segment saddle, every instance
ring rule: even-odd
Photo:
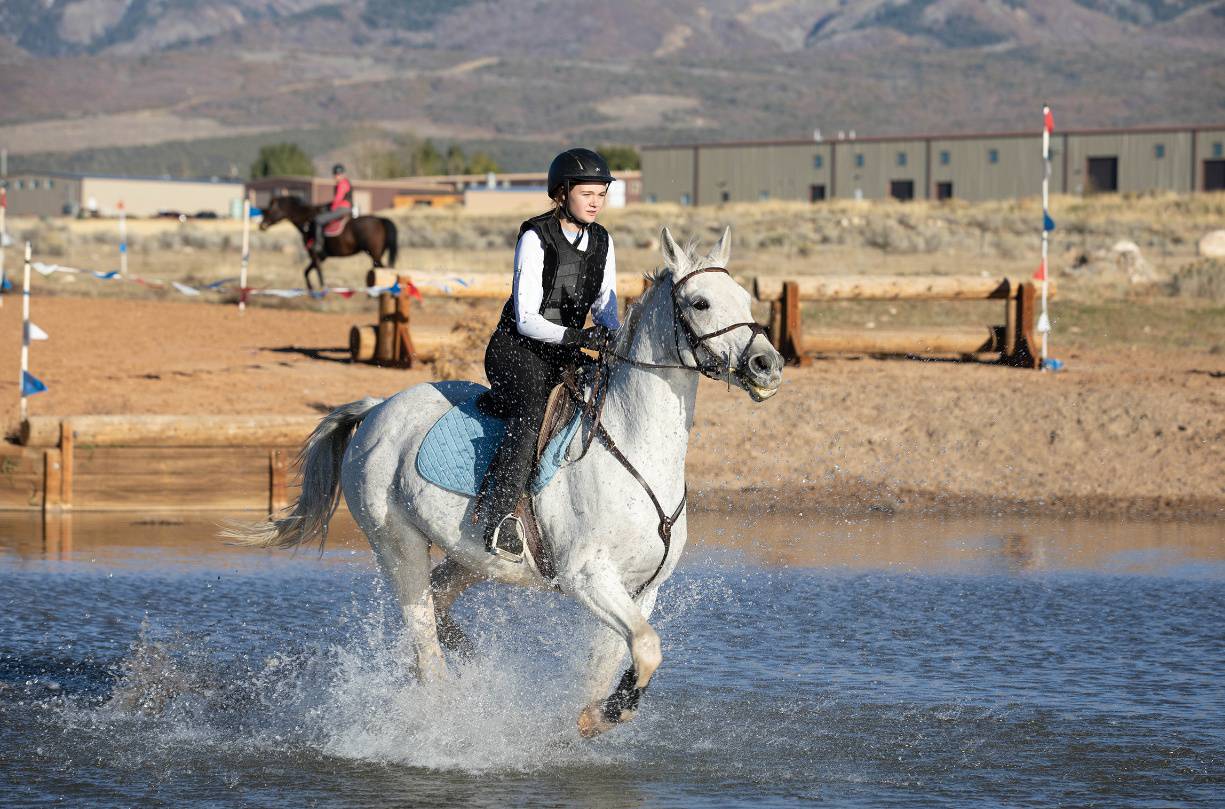
[[[351,214],[349,214],[326,224],[323,231],[325,237],[333,238],[341,235],[345,228],[352,218]]]
[[[453,492],[478,497],[490,463],[505,433],[503,417],[497,402],[484,386],[469,382],[437,382],[432,384],[454,404],[430,429],[418,450],[416,465],[418,473],[432,483]],[[574,375],[566,379],[570,387],[561,384],[552,392],[537,443],[535,470],[528,490],[520,499],[515,511],[523,526],[528,552],[542,576],[551,580],[555,575],[549,548],[533,509],[533,498],[546,487],[566,460],[566,451],[581,425],[577,407],[568,391],[576,384]]]

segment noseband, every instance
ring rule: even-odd
[[[742,327],[747,328],[755,335],[765,335],[765,327],[754,321],[738,322],[717,330],[699,335],[689,320],[682,311],[678,291],[684,284],[697,275],[707,273],[723,273],[730,276],[730,272],[724,267],[708,267],[691,271],[673,283],[671,294],[674,324],[674,336],[678,364],[661,364],[645,362],[614,354],[616,359],[641,367],[656,368],[674,368],[696,371],[712,379],[730,378],[734,372],[729,355],[720,356],[706,345],[706,341]],[[695,364],[691,365],[685,363],[680,343],[680,333],[682,329],[688,342]],[[708,358],[704,363],[699,358],[699,349],[704,349]],[[745,351],[752,341],[751,337]]]

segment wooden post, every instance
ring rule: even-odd
[[[396,304],[395,297],[389,292],[383,292],[379,294],[379,307],[378,332],[375,353],[375,362],[382,365],[391,364],[395,359],[395,320]]]
[[[804,366],[812,361],[804,352],[801,317],[799,283],[792,281],[788,281],[783,284],[781,305],[782,311],[781,352],[788,363]]]
[[[406,368],[412,368],[415,356],[415,352],[409,328],[410,318],[410,306],[409,279],[401,276],[400,283],[400,290],[395,302],[394,322],[395,326],[394,349],[394,359],[397,365]]]
[[[288,471],[289,463],[285,450],[273,449],[269,453],[269,468],[270,478],[269,501],[269,514],[275,514],[288,506]]]
[[[49,511],[58,511],[61,505],[62,485],[62,476],[61,453],[59,449],[52,448],[44,451],[44,469],[43,508],[44,514]]]
[[[782,308],[781,300],[774,300],[770,302],[770,314],[767,328],[770,341],[774,348],[781,352],[782,346],[782,337],[781,332],[783,327]]]
[[[1010,357],[1015,353],[1017,341],[1017,307],[1009,295],[1005,301],[1005,324],[1002,357]],[[1006,279],[1004,285],[1010,287],[1011,282]]]
[[[1015,306],[1015,340],[1011,347],[1011,351],[1006,351],[1001,358],[1001,362],[1014,367],[1039,368],[1040,362],[1033,350],[1035,345],[1034,333],[1036,310],[1036,291],[1033,283],[1022,283],[1018,285]]]
[[[72,508],[73,494],[74,454],[74,439],[71,419],[64,419],[61,423],[60,450],[61,461],[60,466],[60,491],[59,504],[61,509],[68,509]]]

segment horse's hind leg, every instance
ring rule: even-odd
[[[414,647],[418,677],[423,680],[437,680],[446,674],[446,666],[438,636],[435,619],[435,607],[431,585],[429,544],[424,535],[408,523],[390,519],[375,530],[366,530],[383,573],[394,587],[401,607],[406,627]]]
[[[436,619],[438,636],[444,646],[465,656],[471,655],[474,649],[471,642],[461,628],[451,617],[450,610],[455,600],[470,587],[484,578],[450,559],[446,558],[432,570],[430,578]]]
[[[606,558],[597,558],[586,563],[572,581],[578,584],[570,590],[575,598],[586,607],[630,649],[631,666],[612,695],[602,700],[597,697],[584,708],[578,719],[580,733],[587,737],[595,736],[632,717],[636,710],[639,699],[662,660],[659,636],[650,625],[644,612],[625,589],[617,572]],[[599,677],[605,684],[610,680],[623,654],[614,642],[604,642],[597,645],[593,682]],[[654,603],[654,588],[642,596],[642,604],[648,614]]]

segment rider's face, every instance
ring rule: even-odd
[[[605,204],[607,193],[607,185],[600,183],[589,183],[574,185],[569,192],[566,201],[571,215],[577,220],[585,224],[589,224],[595,221]]]

